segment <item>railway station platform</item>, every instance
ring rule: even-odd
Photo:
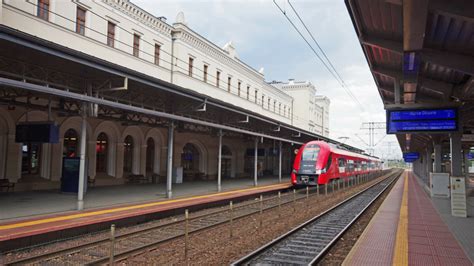
[[[468,213],[468,218],[457,218],[450,215],[450,207],[448,198],[448,205],[444,204],[445,199],[430,199],[424,188],[423,181],[410,171],[406,171],[402,177],[397,182],[345,260],[343,265],[473,265],[474,261],[474,219],[473,214],[474,206],[470,204],[470,209]]]
[[[284,178],[280,184],[277,178],[260,178],[257,188],[247,179],[240,179],[223,182],[223,186],[226,190],[219,193],[212,192],[211,186],[215,186],[215,182],[203,183],[194,182],[175,186],[175,199],[164,199],[165,192],[163,187],[161,192],[152,186],[122,186],[97,188],[97,190],[91,189],[87,196],[86,209],[82,211],[62,210],[67,204],[67,195],[44,196],[41,201],[25,201],[21,206],[21,193],[15,194],[10,194],[11,200],[2,195],[2,216],[8,215],[13,216],[26,215],[28,217],[4,219],[0,222],[0,251],[9,250],[16,246],[20,247],[43,242],[47,239],[58,239],[107,228],[113,223],[118,225],[129,223],[136,223],[160,217],[166,213],[170,215],[177,214],[187,208],[192,209],[205,204],[211,205],[224,201],[243,199],[253,196],[283,190],[292,186],[288,178]],[[51,214],[31,216],[38,211],[47,211]],[[16,201],[20,201],[20,208],[17,203],[14,211],[10,206]],[[140,199],[140,202],[130,203],[130,199]],[[72,205],[76,202],[74,195],[70,201]],[[120,203],[128,200],[127,204]]]
[[[57,189],[42,191],[36,191],[0,193],[0,205],[2,210],[0,213],[0,223],[7,222],[34,216],[64,212],[77,210],[77,194],[60,193]],[[93,187],[89,187],[87,194],[84,200],[84,209],[88,210],[99,208],[104,208],[126,204],[132,204],[160,200],[158,201],[166,200],[166,184],[124,184],[124,185]],[[207,194],[212,193],[216,191],[216,181],[193,181],[179,184],[173,184],[174,196],[176,198]],[[223,191],[248,188],[254,186],[253,178],[234,178],[222,180],[222,187]],[[278,183],[278,177],[274,176],[259,177],[258,185],[269,185]],[[282,183],[290,183],[289,177],[282,176]]]

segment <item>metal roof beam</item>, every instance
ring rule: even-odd
[[[451,96],[453,88],[453,85],[449,83],[434,80],[425,78],[426,79],[421,79],[421,87],[441,94],[444,101],[448,101],[450,96]]]
[[[430,0],[429,7],[429,11],[435,12],[443,15],[448,16],[459,19],[465,20],[469,22],[474,22],[474,19],[472,11],[474,8],[474,2],[469,0],[452,0],[448,1],[444,0]],[[403,0],[385,0],[385,2],[390,3],[396,5],[402,5]]]
[[[430,49],[423,49],[422,55],[422,59],[425,61],[431,62],[434,64],[444,66],[469,75],[474,76],[474,57],[468,55],[442,51],[438,50]]]
[[[388,94],[393,97],[394,95],[393,89],[392,89],[388,87],[380,87],[379,89],[384,92]]]
[[[403,51],[415,51],[423,49],[423,45],[426,27],[426,23],[428,14],[428,8],[429,0],[403,0],[403,42]]]
[[[388,39],[377,37],[366,35],[365,35],[360,38],[360,42],[364,44],[365,45],[367,45],[380,48],[386,50],[402,55],[403,53],[403,46],[402,42],[390,40]]]
[[[474,57],[467,55],[444,51],[426,48],[422,49],[420,48],[423,60],[438,65],[447,67],[469,75],[474,75]],[[378,37],[364,35],[364,36],[360,38],[361,43],[365,45],[376,47],[396,53],[402,55],[403,53],[403,43],[395,41]]]
[[[463,20],[470,22],[474,22],[473,9],[474,11],[474,2],[470,0],[459,0],[461,1],[452,0],[448,1],[444,0],[430,0],[429,8],[433,11],[444,15]]]
[[[442,94],[450,95],[453,87],[453,84],[451,83],[440,81],[424,77],[422,77],[421,82],[422,87],[439,92],[444,93]],[[372,69],[374,73],[388,77],[394,79],[398,79],[403,80],[403,76],[401,72],[397,70],[383,67],[376,67]],[[393,93],[393,90],[391,90],[387,88],[384,89],[388,90]]]
[[[50,87],[14,80],[3,78],[0,77],[0,85],[24,89],[32,91],[54,95],[61,97],[70,98],[75,100],[97,104],[127,111],[139,113],[179,121],[211,127],[254,136],[277,140],[279,140],[290,143],[302,144],[304,143],[288,139],[282,138],[261,133],[228,126],[191,118],[168,113],[143,108],[135,106],[112,101],[76,93],[61,90]]]
[[[372,73],[373,72],[377,74],[385,76],[393,79],[397,79],[402,80],[403,78],[403,76],[400,70],[396,70],[388,68],[377,66],[372,69]]]

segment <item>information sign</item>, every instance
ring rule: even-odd
[[[446,108],[444,109],[426,109],[404,110],[387,110],[387,134],[407,133],[418,132],[449,132],[458,130],[458,113],[456,108]]]

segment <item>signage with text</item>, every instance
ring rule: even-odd
[[[458,113],[456,108],[445,108],[443,109],[426,109],[404,110],[387,110],[387,134],[407,133],[418,132],[449,132],[458,130]]]

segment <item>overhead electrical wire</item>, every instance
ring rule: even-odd
[[[347,86],[344,80],[338,72],[336,68],[334,66],[331,61],[327,56],[326,54],[317,41],[312,33],[308,28],[305,23],[302,19],[299,14],[291,3],[290,0],[287,0],[291,8],[295,14],[310,36],[311,38],[317,46],[320,51],[331,67],[334,72],[340,80],[342,84],[346,87]],[[351,94],[354,99],[360,104],[358,100],[349,88],[348,89],[347,93]]]
[[[327,61],[326,63],[313,46],[301,32],[297,26],[294,23],[288,16],[284,10],[276,3],[276,0],[273,0],[273,2],[297,32],[309,47],[312,51],[325,67],[330,74],[334,77],[339,84],[346,92],[349,96],[359,107],[363,111],[365,111],[364,107],[357,98],[350,90],[329,59],[324,51],[314,37],[295,9],[292,5],[289,0],[287,0],[290,6],[295,13],[299,20],[303,25],[306,30],[309,34]]]

